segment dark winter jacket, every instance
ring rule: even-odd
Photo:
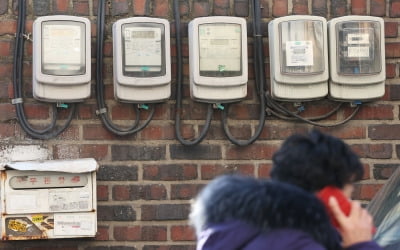
[[[339,236],[337,232],[332,226],[321,202],[313,195],[291,185],[283,183],[236,176],[224,176],[216,179],[206,186],[198,196],[192,207],[190,218],[191,222],[195,228],[198,238],[197,250],[203,250],[336,250],[341,249]],[[374,250],[381,249],[373,242],[366,242],[347,248],[351,250]]]

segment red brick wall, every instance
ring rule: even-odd
[[[268,177],[271,165],[271,156],[285,138],[293,133],[309,130],[312,126],[297,122],[288,122],[269,115],[262,133],[254,144],[246,147],[235,147],[224,135],[221,128],[220,113],[216,110],[208,137],[199,146],[189,147],[181,145],[175,136],[174,127],[175,95],[167,102],[157,106],[155,117],[145,129],[135,135],[119,137],[106,130],[95,114],[96,106],[95,95],[79,105],[78,111],[67,131],[56,138],[44,141],[30,139],[20,127],[16,120],[15,109],[9,100],[13,97],[12,74],[14,35],[16,28],[16,1],[0,0],[0,140],[3,145],[16,145],[35,144],[47,149],[53,159],[64,159],[94,157],[100,164],[98,175],[98,236],[93,240],[60,240],[1,243],[0,249],[103,250],[167,250],[194,249],[193,234],[186,224],[191,200],[202,186],[215,176],[226,173],[238,173],[259,177]],[[398,18],[400,14],[400,0],[261,0],[264,35],[268,21],[276,17],[293,14],[320,15],[329,19],[333,17],[354,14],[378,16],[385,18],[387,82],[385,96],[380,100],[363,105],[360,112],[346,125],[322,130],[346,140],[361,157],[366,169],[364,180],[357,184],[354,197],[366,202],[371,199],[399,165],[400,147],[400,129],[399,112],[400,90],[399,78],[400,40],[398,36]],[[182,134],[186,137],[193,135],[203,127],[206,111],[205,105],[192,102],[188,96],[188,70],[187,23],[195,17],[214,15],[229,15],[249,18],[250,9],[248,0],[217,0],[213,1],[199,0],[180,0],[183,34],[184,75],[185,79]],[[129,123],[136,115],[130,105],[116,103],[113,99],[112,84],[112,48],[111,25],[117,19],[138,15],[142,15],[166,18],[171,21],[172,38],[175,32],[171,0],[113,0],[107,8],[104,70],[108,105],[115,121]],[[28,0],[27,30],[32,31],[32,22],[37,16],[59,14],[75,15],[88,17],[92,22],[92,51],[95,52],[97,0]],[[249,38],[250,69],[249,94],[246,100],[234,106],[230,112],[232,133],[237,137],[248,138],[257,127],[258,111],[258,102],[255,94],[252,64],[252,42]],[[51,111],[47,104],[39,103],[31,98],[31,44],[26,42],[24,67],[26,112],[31,121],[37,124],[47,124]],[[306,105],[304,116],[319,115],[325,113],[335,105],[323,99]],[[328,119],[328,122],[337,122],[350,114],[351,109],[346,107]],[[171,43],[173,76],[176,68],[174,38]],[[264,37],[265,53],[268,57],[268,38]],[[175,78],[171,87],[175,91]]]

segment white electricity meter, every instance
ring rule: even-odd
[[[191,97],[198,101],[211,103],[220,102],[230,102],[237,101],[246,97],[247,93],[248,70],[247,65],[247,29],[245,19],[237,17],[218,16],[196,18],[189,23],[189,54],[190,76],[190,89]]]
[[[170,28],[168,20],[156,18],[142,17],[133,17],[119,20],[113,24],[114,80],[114,95],[117,100],[124,102],[134,102],[138,103],[163,101],[169,98],[171,94],[171,89],[170,85],[171,81],[170,50]]]
[[[386,77],[385,62],[384,22],[382,18],[369,16],[347,16],[332,19],[328,22],[330,63],[330,71],[329,92],[331,98],[339,100],[372,100],[383,96],[385,91],[385,81]]]
[[[329,74],[328,59],[327,36],[327,23],[325,18],[317,16],[295,15],[277,18],[269,22],[269,40],[270,62],[271,92],[272,98],[280,100],[295,101],[309,100],[318,99],[324,97],[328,94],[328,84]]]
[[[91,68],[90,26],[90,22],[87,18],[72,16],[57,15],[53,16],[45,16],[37,18],[33,24],[33,96],[37,99],[52,102],[78,102],[90,96]]]

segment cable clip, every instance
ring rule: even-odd
[[[60,108],[64,108],[67,109],[68,108],[68,104],[57,102],[56,106]]]
[[[16,99],[12,99],[11,102],[13,105],[23,103],[23,99],[21,98],[14,98]]]
[[[32,40],[31,35],[33,34],[29,33],[27,34],[22,34],[22,38],[23,37],[27,40],[32,42]]]
[[[106,108],[102,108],[100,109],[95,111],[96,115],[100,115],[106,113],[107,113],[107,109]]]
[[[355,100],[350,103],[350,107],[355,107],[362,104],[363,103],[359,100]]]
[[[138,104],[138,108],[141,109],[148,110],[149,108],[149,106],[145,104]]]
[[[222,105],[224,104],[216,103],[214,105],[213,103],[213,108],[216,109],[224,110],[225,107]]]
[[[300,102],[296,102],[295,101],[294,106],[298,108],[296,109],[300,112],[303,112],[305,109],[304,105]]]

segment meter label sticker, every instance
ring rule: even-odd
[[[312,41],[287,41],[286,44],[286,62],[287,66],[312,66],[313,64],[313,45]]]
[[[91,209],[91,195],[87,192],[80,192],[76,191],[72,192],[67,192],[49,191],[49,207],[50,211],[86,211]]]
[[[220,72],[225,71],[241,71],[241,28],[239,24],[216,23],[214,24],[205,24],[199,25],[199,62],[200,71],[216,71]]]
[[[59,66],[64,69],[70,65],[80,66],[81,62],[81,53],[83,53],[81,46],[81,39],[83,39],[81,36],[81,27],[74,25],[59,25],[49,24],[43,26],[42,37],[42,49],[43,57],[42,59],[44,64],[62,64]]]
[[[369,38],[369,33],[352,33],[347,35],[347,42],[349,45],[368,44],[370,43]]]
[[[44,221],[44,216],[42,215],[32,215],[32,222],[35,223],[40,223]]]
[[[33,194],[31,195],[27,194],[25,195],[8,195],[7,199],[7,210],[8,212],[13,211],[28,211],[32,212],[33,210],[38,209],[36,196]]]
[[[162,63],[162,45],[161,36],[162,36],[160,28],[144,27],[126,27],[124,30],[124,34],[125,60],[125,64],[127,67],[131,66],[135,66],[139,67],[143,71],[149,71],[149,66],[156,66],[161,67]],[[128,70],[129,68],[125,69]]]
[[[348,49],[347,57],[353,57],[358,58],[362,57],[364,58],[368,58],[370,54],[369,55],[370,50],[369,46],[349,46]]]
[[[71,235],[90,235],[94,234],[95,230],[95,214],[91,213],[92,214],[60,214],[54,214],[54,235],[60,236],[62,235],[66,236]]]

